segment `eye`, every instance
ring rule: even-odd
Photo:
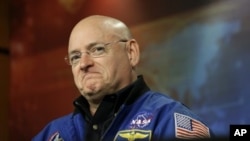
[[[81,58],[81,54],[79,53],[75,53],[77,54],[72,54],[70,57],[70,62],[74,63],[75,62]]]
[[[96,46],[92,48],[91,47],[90,53],[94,56],[98,56],[104,54],[106,51],[106,49],[104,45],[99,45],[97,46]]]

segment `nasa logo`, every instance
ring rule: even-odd
[[[130,123],[130,128],[132,129],[139,128],[143,128],[149,125],[153,117],[153,114],[151,113],[145,112],[141,112],[143,113],[138,113],[132,120]]]

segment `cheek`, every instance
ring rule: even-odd
[[[73,69],[72,68],[72,72],[75,83],[77,86],[80,86],[80,78],[82,78],[78,75],[81,74],[77,71]]]
[[[114,60],[109,62],[113,62],[111,63],[106,65],[106,69],[109,71],[110,75],[114,75],[116,74],[121,75],[125,75],[122,73],[127,72],[127,70],[131,67],[130,65],[130,61],[129,63],[128,59],[123,57],[124,58],[115,58],[115,62]]]

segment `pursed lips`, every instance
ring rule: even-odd
[[[98,72],[89,72],[85,73],[82,77],[82,81],[83,80],[87,81],[85,80],[90,79],[94,77],[95,77],[96,74],[98,74]]]

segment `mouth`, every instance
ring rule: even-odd
[[[81,78],[86,81],[86,80],[94,78],[96,78],[98,74],[97,72],[87,72],[89,73],[85,73],[85,75]]]
[[[81,79],[79,83],[80,83],[80,87],[82,87],[82,91],[83,90],[85,94],[88,93],[95,93],[97,88],[98,88],[99,85],[101,80],[101,75],[100,77],[99,73],[95,73],[91,72],[92,73],[86,73]]]

